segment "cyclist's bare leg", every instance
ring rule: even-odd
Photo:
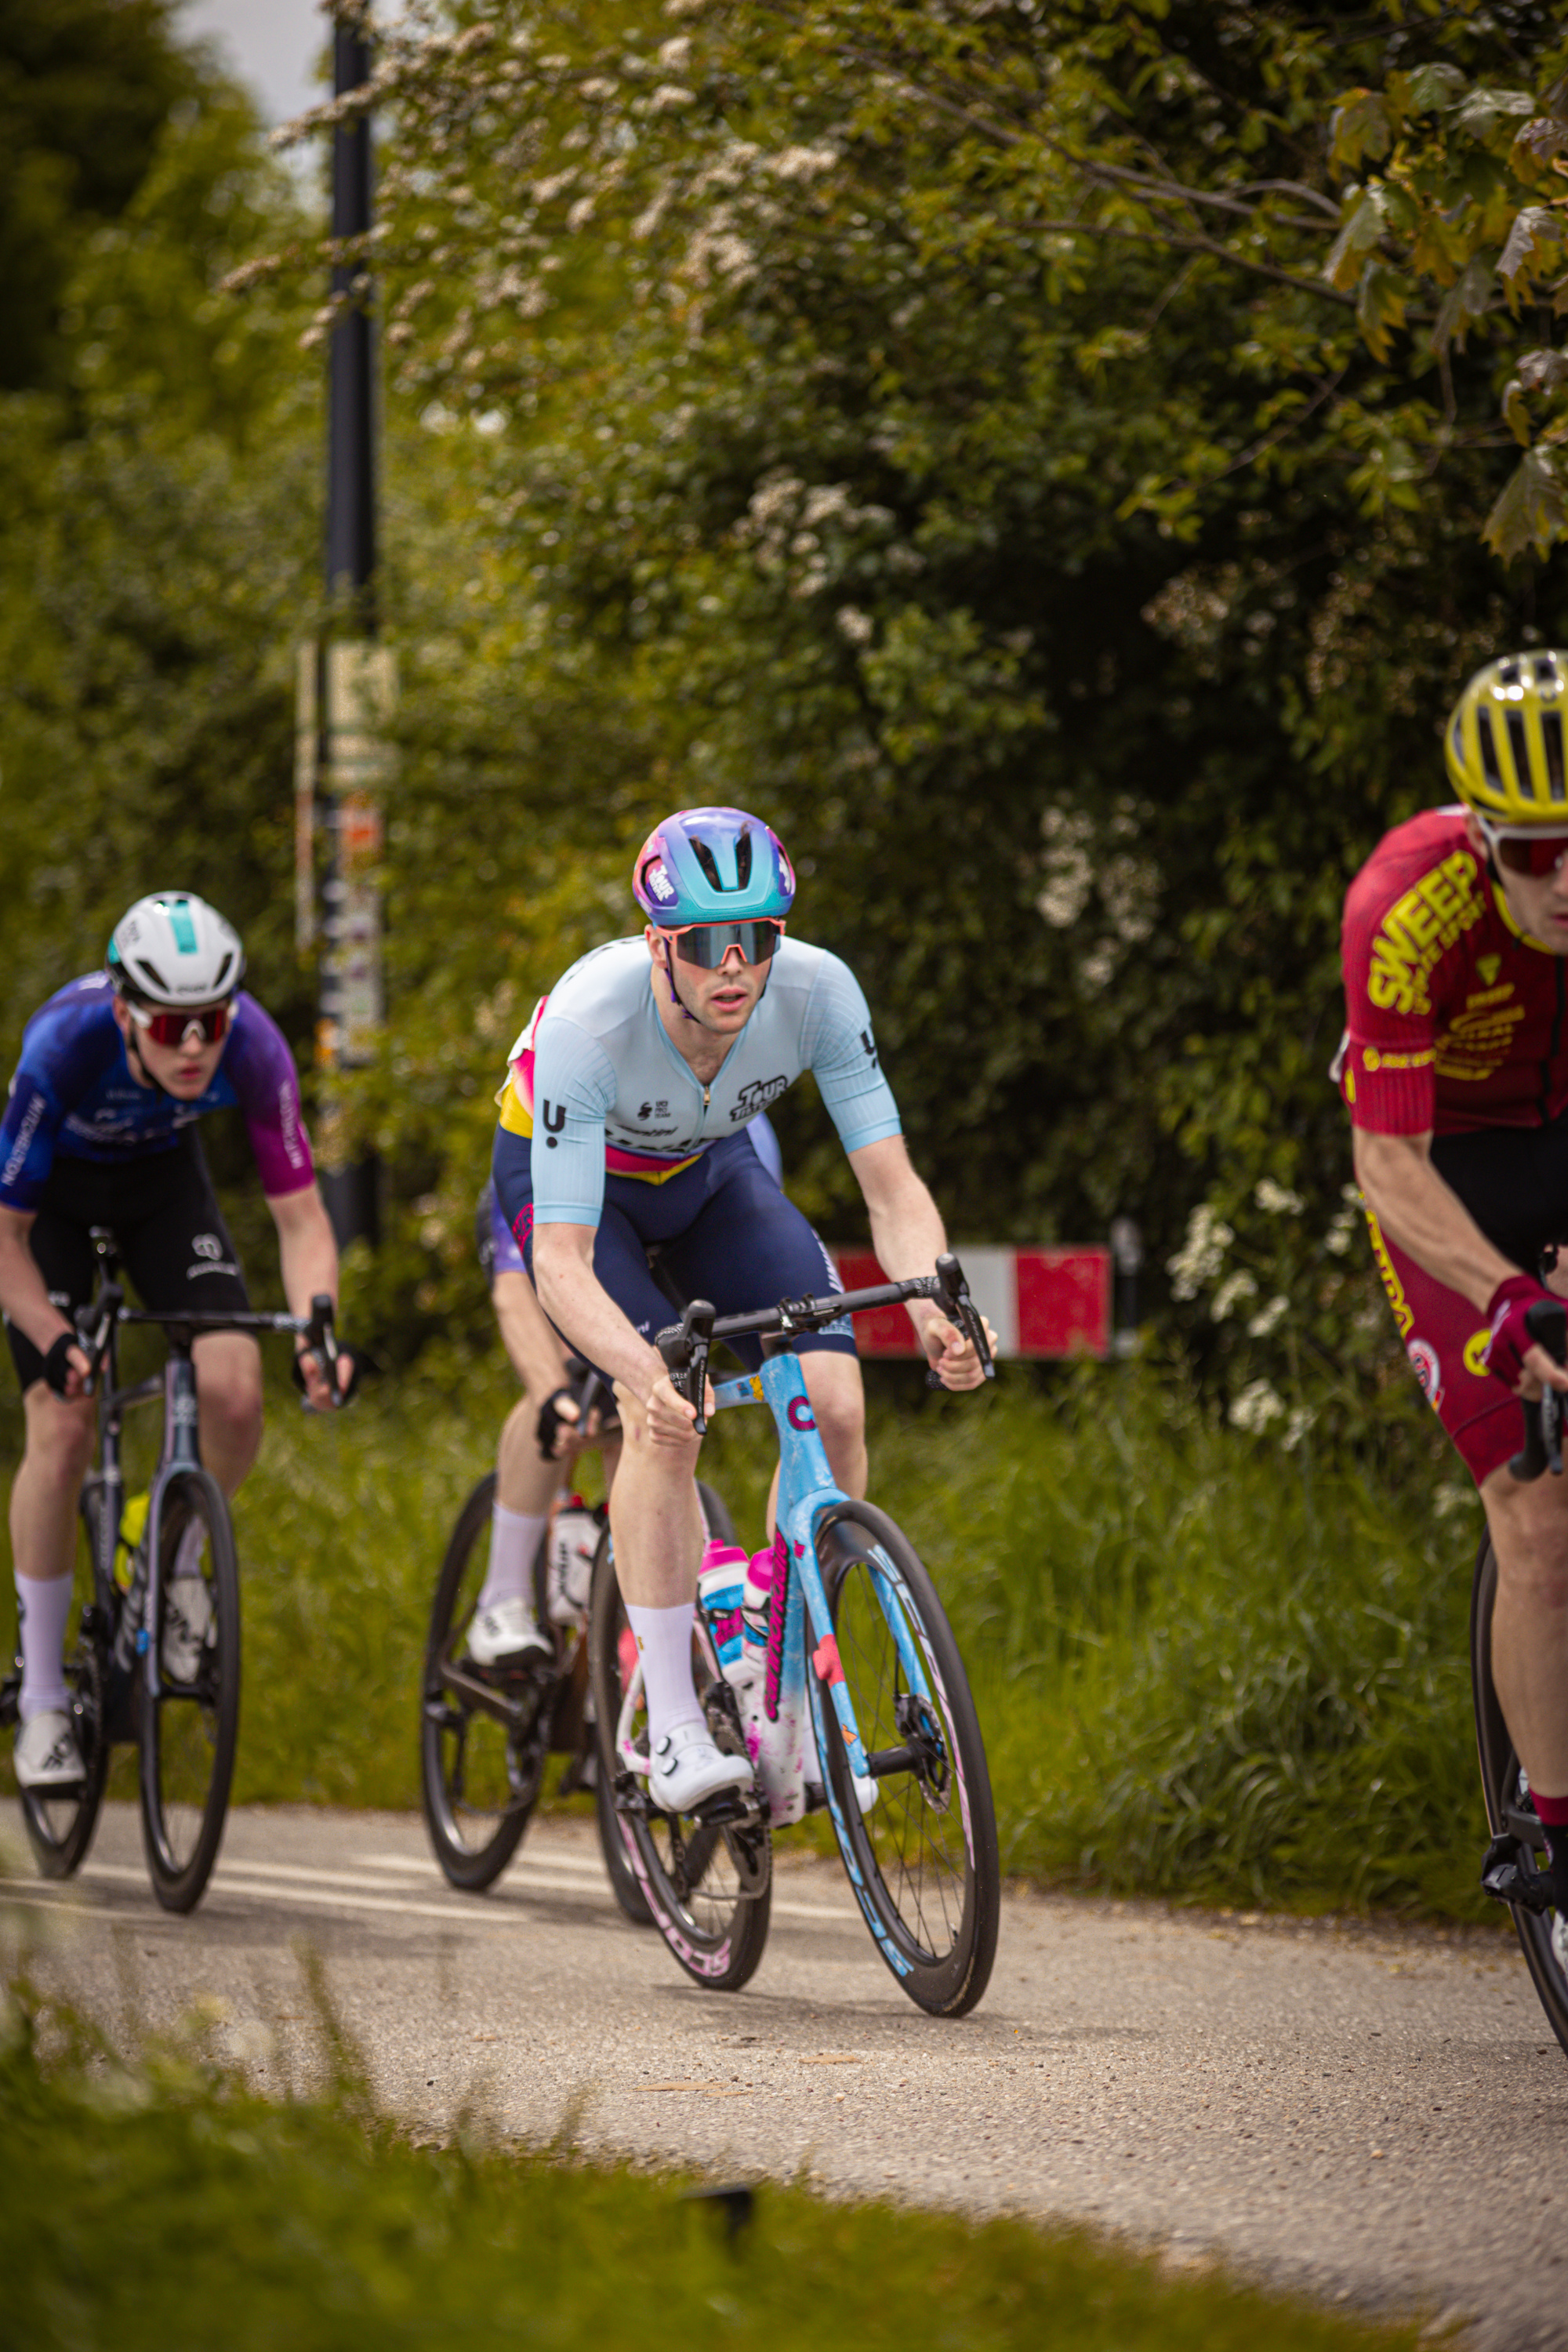
[[[235,1494],[255,1461],[262,1435],[263,1400],[260,1349],[257,1339],[246,1332],[215,1331],[195,1339],[193,1349],[199,1407],[199,1433],[203,1462],[227,1496]]]
[[[1547,1477],[1527,1485],[1514,1481],[1504,1465],[1487,1478],[1480,1489],[1498,1563],[1498,1589],[1492,1632],[1492,1675],[1509,1730],[1531,1788],[1546,1797],[1568,1796],[1568,1496],[1562,1482]]]
[[[500,1437],[497,1456],[497,1498],[504,1509],[531,1517],[545,1517],[563,1481],[564,1465],[561,1461],[542,1459],[537,1442],[539,1413],[542,1401],[525,1391],[508,1415]]]
[[[624,1598],[630,1603],[653,1608],[675,1607],[694,1598],[705,1535],[695,1480],[701,1441],[653,1443],[650,1435],[644,1402],[618,1382],[615,1392],[623,1432],[619,1466],[609,1501],[617,1579]]]
[[[78,1500],[82,1480],[91,1461],[96,1406],[87,1398],[67,1402],[39,1379],[24,1392],[25,1451],[10,1491],[9,1521],[16,1573],[37,1582],[70,1577],[75,1559]]]
[[[858,1357],[826,1350],[803,1351],[799,1360],[812,1409],[837,1483],[847,1496],[859,1499],[867,1494],[868,1465],[865,1437],[865,1404],[863,1381]],[[765,1525],[770,1535],[775,1525],[779,1472],[775,1466],[768,1497]]]

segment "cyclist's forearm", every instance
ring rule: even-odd
[[[639,1334],[597,1280],[592,1264],[594,1235],[590,1228],[565,1223],[536,1225],[533,1245],[535,1276],[541,1307],[574,1349],[638,1396],[645,1397],[664,1369],[657,1351]]]
[[[866,1147],[849,1156],[867,1202],[872,1239],[878,1261],[889,1280],[898,1281],[931,1274],[947,1244],[943,1223],[928,1188],[912,1167],[901,1138],[892,1138]],[[938,1310],[931,1301],[915,1301],[908,1309],[918,1329]]]
[[[1489,1242],[1430,1160],[1430,1136],[1387,1136],[1353,1130],[1354,1170],[1364,1199],[1383,1232],[1433,1277],[1462,1295],[1484,1314],[1499,1284],[1521,1270]]]
[[[68,1319],[50,1302],[45,1282],[28,1244],[27,1236],[34,1222],[33,1214],[0,1208],[0,1312],[40,1350],[47,1353],[61,1332],[74,1330]]]
[[[307,1317],[313,1297],[325,1293],[337,1302],[339,1285],[339,1259],[331,1226],[317,1187],[312,1184],[300,1192],[279,1197],[268,1196],[268,1204],[275,1222],[279,1236],[280,1276],[290,1313]]]

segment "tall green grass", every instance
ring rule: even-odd
[[[1143,1370],[1092,1369],[1047,1397],[1018,1376],[968,1400],[881,1397],[872,1407],[872,1496],[902,1523],[937,1576],[971,1672],[988,1744],[1007,1867],[1061,1884],[1231,1903],[1402,1907],[1484,1916],[1474,1882],[1483,1832],[1469,1723],[1465,1615],[1479,1512],[1439,1460],[1431,1493],[1396,1497],[1363,1471],[1331,1470],[1221,1425]],[[417,1802],[417,1686],[426,1611],[447,1531],[464,1494],[486,1467],[510,1391],[496,1370],[447,1364],[382,1389],[338,1421],[302,1416],[279,1393],[261,1460],[237,1503],[247,1644],[237,1798],[404,1806]],[[759,1410],[719,1418],[703,1467],[732,1503],[744,1541],[757,1544],[773,1448],[771,1421]]]
[[[896,2352],[914,2343],[997,2352],[1037,2342],[1060,2352],[1246,2352],[1263,2340],[1285,2352],[1394,2352],[1417,2341],[1414,2326],[1376,2328],[1208,2276],[1181,2279],[1074,2231],[816,2200],[801,2188],[761,2188],[748,2225],[729,2243],[721,2208],[683,2200],[679,2184],[497,2149],[468,2132],[449,2149],[415,2146],[370,2108],[357,2054],[323,2015],[337,2080],[327,2096],[267,2105],[211,2058],[199,2037],[174,2038],[126,2063],[79,2015],[47,2008],[19,1984],[0,2014],[0,2243],[8,2342],[50,2352],[111,2345],[120,2352],[361,2352],[531,2345],[626,2352],[740,2352],[763,2339],[782,2352]]]

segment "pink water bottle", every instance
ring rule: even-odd
[[[743,1586],[742,1607],[744,1655],[749,1663],[761,1669],[767,1654],[771,1603],[776,1584],[781,1591],[779,1545],[776,1537],[774,1543],[753,1556],[748,1565]]]

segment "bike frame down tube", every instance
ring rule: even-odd
[[[777,1522],[784,1532],[790,1560],[783,1646],[784,1675],[792,1675],[804,1654],[799,1618],[803,1604],[812,1629],[812,1664],[817,1646],[832,1633],[832,1618],[816,1550],[816,1532],[825,1515],[847,1498],[837,1485],[813,1415],[799,1359],[792,1348],[765,1343],[762,1373],[715,1384],[716,1407],[765,1400],[771,1408],[781,1440]],[[820,1675],[828,1685],[854,1775],[862,1779],[868,1772],[866,1752],[842,1673]]]
[[[188,1335],[171,1333],[171,1349],[163,1369],[164,1429],[161,1455],[152,1480],[146,1533],[147,1575],[141,1624],[137,1635],[148,1701],[155,1701],[162,1695],[157,1646],[149,1637],[149,1628],[159,1622],[162,1503],[170,1479],[181,1471],[202,1468],[198,1439],[199,1411],[195,1377]]]

